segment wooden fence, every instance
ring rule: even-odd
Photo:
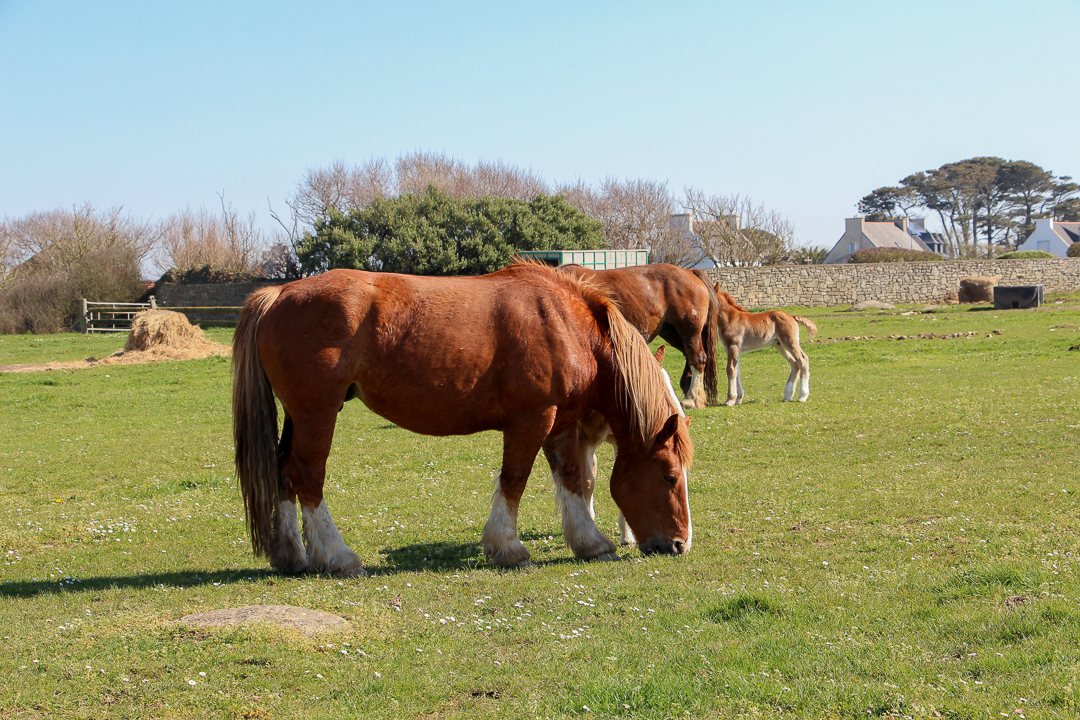
[[[83,333],[112,332],[129,332],[134,315],[141,311],[151,309],[161,309],[182,313],[189,316],[195,314],[238,313],[242,308],[238,306],[176,307],[158,305],[154,296],[150,296],[148,303],[126,303],[90,301],[86,299],[81,300],[82,321],[81,328]],[[219,324],[228,325],[235,325],[235,320],[222,320]]]

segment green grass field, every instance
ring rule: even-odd
[[[819,324],[819,339],[876,336],[882,339],[806,343],[813,371],[808,403],[780,403],[788,366],[775,352],[750,354],[742,362],[748,404],[692,411],[697,458],[690,474],[694,548],[685,558],[647,557],[627,548],[620,563],[579,563],[563,545],[547,464],[539,459],[523,500],[519,528],[535,563],[524,570],[498,570],[485,561],[478,546],[501,450],[500,435],[432,439],[405,432],[351,402],[342,411],[329,467],[327,501],[347,542],[363,557],[372,578],[277,577],[250,554],[232,463],[228,359],[0,375],[0,716],[15,718],[226,718],[375,717],[379,718],[1074,717],[1080,704],[1080,472],[1080,350],[1080,305],[1075,296],[1052,298],[1040,310],[1002,311],[971,305],[912,315],[797,308]],[[210,630],[175,623],[188,613],[253,604],[298,605],[341,615],[349,630],[310,636],[268,626]],[[123,337],[0,336],[0,365],[99,357],[122,347]],[[601,480],[596,521],[615,538],[617,513]],[[943,339],[883,339],[922,333],[975,335]],[[682,357],[669,351],[666,366],[676,376]],[[212,339],[229,342],[229,330],[213,330]],[[610,469],[611,449],[603,449],[600,466]]]

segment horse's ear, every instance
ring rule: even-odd
[[[658,363],[662,366],[665,355],[666,345],[661,345],[654,354],[654,357]]]
[[[660,445],[664,444],[674,436],[678,428],[680,417],[678,414],[672,414],[665,422],[663,426],[656,436],[655,444]]]

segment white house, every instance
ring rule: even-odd
[[[823,264],[840,264],[849,262],[851,254],[858,250],[878,247],[907,249],[919,251],[930,251],[921,238],[911,232],[907,217],[888,222],[870,222],[862,217],[845,219],[845,232],[826,258]]]
[[[1070,246],[1074,243],[1080,241],[1080,222],[1061,222],[1048,218],[1046,219],[1036,219],[1036,225],[1034,231],[1018,249],[1022,251],[1033,250],[1039,250],[1048,252],[1057,257],[1066,257]]]

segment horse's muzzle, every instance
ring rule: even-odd
[[[660,554],[673,555],[682,555],[688,553],[691,545],[684,540],[678,539],[671,540],[658,537],[654,538],[646,542],[639,544],[639,549],[646,555]]]

